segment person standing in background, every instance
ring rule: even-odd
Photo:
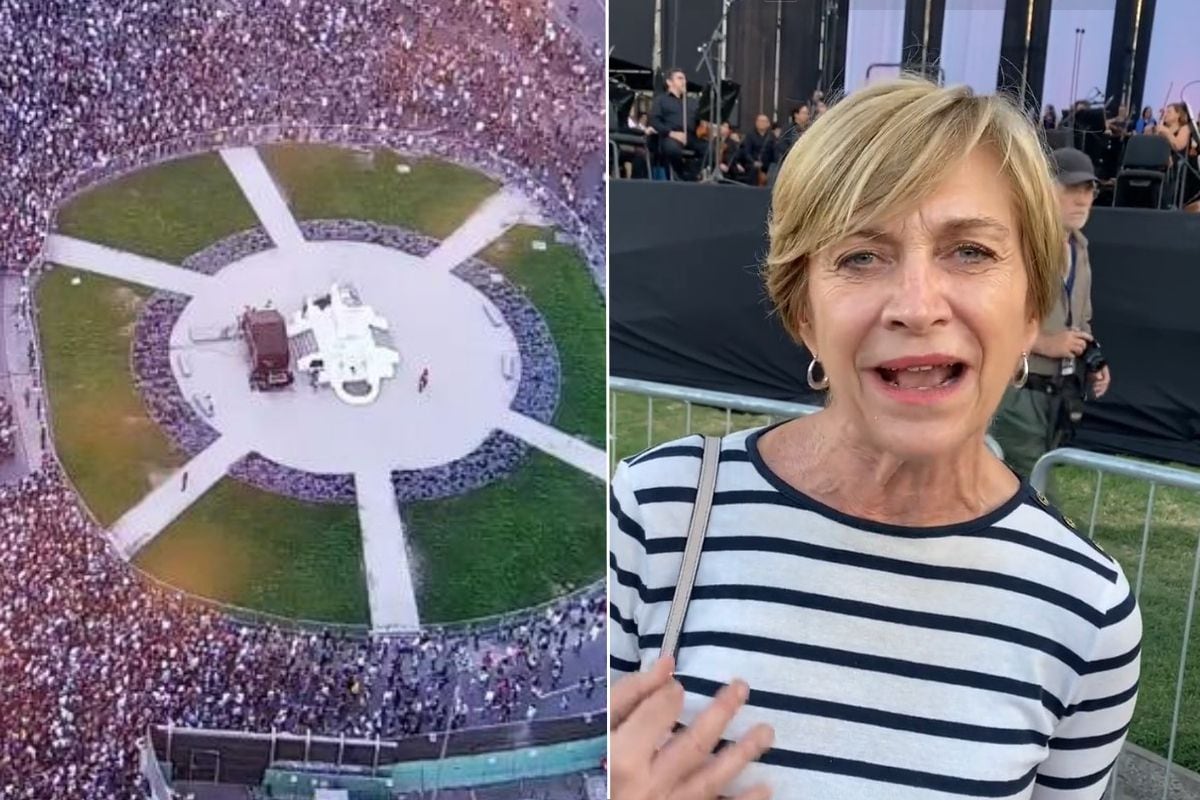
[[[1097,399],[1107,393],[1112,375],[1101,354],[1098,362],[1089,352],[1100,353],[1092,333],[1091,272],[1087,242],[1081,231],[1090,216],[1097,182],[1092,162],[1086,154],[1074,148],[1062,148],[1053,152],[1058,200],[1064,228],[1064,247],[1067,253],[1066,272],[1062,278],[1060,294],[1042,323],[1030,355],[1028,375],[1022,386],[1008,389],[992,424],[991,433],[1003,450],[1006,463],[1027,479],[1036,461],[1045,453],[1069,440],[1082,414],[1082,403],[1089,384]]]

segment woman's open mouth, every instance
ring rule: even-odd
[[[886,383],[895,388],[923,391],[946,387],[960,379],[965,371],[966,365],[961,362],[950,362],[942,364],[930,364],[900,368],[879,367],[875,370]]]
[[[939,403],[951,397],[963,383],[969,368],[967,363],[948,355],[933,354],[922,356],[908,357],[890,360],[869,371],[878,378],[878,385],[885,396],[892,400],[909,405],[930,405]]]

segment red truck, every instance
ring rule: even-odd
[[[285,388],[292,384],[294,376],[290,368],[290,352],[285,320],[281,313],[273,309],[258,310],[251,307],[241,316],[240,329],[248,347],[251,370],[248,383],[253,390],[266,391]]]

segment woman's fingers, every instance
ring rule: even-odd
[[[702,799],[713,798],[740,773],[750,763],[756,760],[771,747],[774,739],[773,729],[769,725],[761,724],[753,728],[737,742],[726,747],[702,769],[697,770],[684,786],[680,793],[681,797]],[[763,787],[754,787],[750,792]]]
[[[664,656],[657,661],[649,671],[631,675],[615,683],[611,690],[609,715],[610,729],[615,729],[633,710],[639,703],[667,682],[673,672],[674,662],[670,656]]]
[[[692,772],[709,757],[730,721],[748,698],[749,688],[744,681],[736,680],[718,691],[712,702],[694,719],[692,724],[672,737],[656,758],[653,769],[666,785],[674,785]]]
[[[682,686],[677,682],[672,680],[660,687],[639,703],[611,735],[611,749],[613,760],[633,761],[638,760],[648,764],[656,751],[672,730],[683,707],[684,693]]]

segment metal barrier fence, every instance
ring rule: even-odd
[[[1088,539],[1094,538],[1104,476],[1119,476],[1144,482],[1149,486],[1142,527],[1142,536],[1134,581],[1134,592],[1140,603],[1156,492],[1159,486],[1173,487],[1200,494],[1200,473],[1169,466],[1070,448],[1060,448],[1042,456],[1033,469],[1030,481],[1037,490],[1045,492],[1049,485],[1051,470],[1058,466],[1071,466],[1091,470],[1097,474],[1087,531]],[[1193,564],[1176,679],[1165,769],[1161,798],[1167,799],[1177,767],[1174,762],[1179,729],[1189,642],[1193,624],[1197,589],[1200,582],[1200,538],[1198,538]],[[1115,797],[1120,763],[1118,762],[1111,777],[1107,797]]]
[[[465,150],[455,140],[441,139],[441,129],[403,129],[369,128],[351,125],[312,125],[294,120],[285,122],[224,128],[157,141],[108,158],[102,165],[84,169],[65,177],[56,188],[53,214],[46,224],[45,235],[54,231],[60,206],[90,189],[149,167],[226,147],[292,143],[312,143],[356,147],[385,148],[402,155],[466,160],[471,166],[500,183],[518,180],[539,188],[534,197],[552,216],[566,220],[588,261],[590,273],[599,291],[603,292],[603,239],[598,240],[579,215],[553,191],[546,190],[530,171],[490,150]],[[201,597],[168,584],[128,561],[128,567],[149,584],[246,623],[306,631],[336,630],[348,635],[364,636],[413,635],[416,629],[373,629],[368,625],[289,618]],[[526,620],[555,606],[605,589],[603,577],[568,594],[523,609],[448,623],[422,625],[419,630],[450,633],[482,633]],[[97,529],[107,530],[93,514],[56,455],[52,403],[45,403],[46,450],[40,455],[53,461]],[[29,322],[36,360],[35,386],[46,386],[36,303],[31,302]],[[36,282],[47,263],[44,241],[42,250],[29,265],[32,275],[31,296],[36,290]],[[30,463],[31,471],[39,465]]]
[[[609,433],[610,470],[615,468],[620,446],[618,439],[618,423],[619,393],[644,397],[646,412],[646,435],[644,447],[648,448],[665,440],[654,435],[655,399],[684,403],[684,418],[683,435],[690,435],[693,431],[693,412],[696,406],[724,411],[724,432],[729,435],[734,429],[734,413],[765,416],[767,425],[779,420],[808,415],[821,410],[821,406],[762,398],[745,395],[699,389],[649,381],[614,377],[610,378]],[[986,442],[993,452],[1002,457],[1001,448],[989,435]]]
[[[277,732],[263,733],[232,730],[187,728],[168,724],[151,726],[139,744],[142,770],[153,781],[165,781],[159,763],[169,764],[172,780],[195,780],[195,754],[204,754],[213,764],[201,779],[225,783],[248,785],[260,784],[271,767],[282,762],[383,777],[392,774],[397,765],[424,762],[436,763],[448,758],[495,754],[605,738],[609,720],[604,710],[561,717],[495,724],[417,735],[396,739],[363,739]]]

